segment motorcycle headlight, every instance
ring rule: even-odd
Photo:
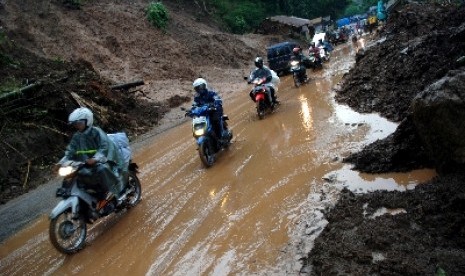
[[[205,135],[206,133],[206,124],[197,124],[193,126],[193,134],[195,137],[199,137]]]
[[[297,66],[299,62],[297,61],[291,61],[291,66]]]
[[[194,136],[203,136],[205,133],[205,129],[201,128],[202,129],[198,129],[194,130]]]
[[[74,168],[71,166],[66,166],[64,167],[60,167],[58,171],[58,174],[61,176],[66,176],[74,172]]]

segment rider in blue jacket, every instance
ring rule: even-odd
[[[222,119],[223,113],[222,100],[220,96],[216,92],[212,90],[208,90],[206,80],[202,78],[198,78],[193,82],[193,86],[196,93],[194,99],[193,106],[200,106],[207,105],[210,107],[215,108],[211,112],[211,119],[214,131],[218,138],[221,139],[223,138],[223,124]]]

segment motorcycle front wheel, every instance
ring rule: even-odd
[[[207,141],[206,139],[202,144],[199,145],[199,150],[198,148],[199,154],[199,156],[204,166],[207,168],[212,166],[214,162],[214,158],[215,158],[213,150],[210,148],[208,139]]]
[[[49,235],[52,245],[59,251],[66,254],[72,254],[78,251],[84,247],[87,232],[87,228],[86,223],[84,219],[80,214],[78,218],[72,218],[72,213],[68,210],[63,212],[54,218],[50,222],[49,231]]]
[[[299,77],[297,72],[294,72],[293,74],[293,78],[295,86],[295,87],[299,87],[300,86]]]
[[[127,207],[133,207],[137,205],[141,200],[141,186],[140,181],[137,176],[135,172],[130,171],[129,173],[128,188],[132,190],[132,192],[128,194],[127,201]]]

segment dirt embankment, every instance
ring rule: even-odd
[[[0,101],[2,114],[0,136],[0,204],[5,202],[36,187],[50,178],[48,168],[62,155],[72,130],[66,125],[67,115],[79,105],[89,106],[94,112],[97,124],[108,132],[126,131],[132,140],[156,126],[169,110],[191,100],[192,91],[191,84],[196,77],[203,76],[224,95],[241,89],[242,77],[251,65],[254,56],[263,53],[267,38],[252,35],[236,36],[220,32],[205,15],[188,1],[166,2],[170,18],[166,32],[155,28],[144,18],[147,1],[85,1],[79,9],[63,5],[64,1],[16,1],[4,0],[0,6],[0,76],[2,93],[33,84],[33,90]],[[111,85],[136,81],[143,80],[145,84],[126,90],[110,90]]]
[[[42,174],[61,154],[70,133],[65,123],[68,113],[81,104],[94,107],[98,124],[110,132],[124,129],[133,138],[155,126],[168,109],[190,100],[192,79],[200,75],[206,77],[222,94],[238,89],[241,77],[250,66],[254,56],[263,54],[264,45],[274,38],[249,35],[240,37],[222,33],[189,1],[166,2],[172,18],[166,32],[152,28],[144,18],[145,1],[86,1],[79,10],[66,8],[57,1],[23,1],[3,0],[0,6],[1,41],[0,46],[1,79],[22,87],[40,83],[35,89],[1,105],[2,115],[0,135],[1,203],[42,183],[31,179],[45,179]],[[438,266],[451,275],[465,274],[463,184],[465,179],[462,174],[443,176],[406,193],[380,192],[359,196],[346,191],[337,206],[327,214],[329,225],[317,239],[302,271],[317,275],[348,274],[432,275]],[[457,55],[464,55],[465,46],[449,43],[448,36],[452,28],[460,25],[465,17],[463,7],[411,4],[392,14],[384,31],[386,41],[370,49],[345,78],[343,87],[337,94],[337,99],[362,112],[378,112],[395,121],[403,121],[398,131],[386,139],[375,143],[345,161],[355,162],[357,169],[370,172],[403,171],[432,165],[423,150],[408,119],[408,109],[411,99],[431,82],[440,78],[448,71]],[[125,93],[108,89],[111,84],[128,82],[141,78],[147,84]],[[414,50],[406,60],[401,51],[407,47]],[[382,206],[394,215],[377,215]]]
[[[349,191],[344,191],[339,202],[327,215],[329,223],[317,240],[302,269],[308,275],[432,275],[443,272],[449,275],[465,275],[465,173],[462,167],[451,173],[441,175],[427,183],[419,185],[413,190],[405,192],[378,192],[362,195],[356,195]],[[465,41],[451,41],[451,37],[464,23],[465,8],[451,5],[425,4],[412,3],[402,7],[391,14],[385,27],[379,37],[380,42],[367,50],[365,55],[344,78],[342,87],[337,91],[336,99],[361,112],[378,112],[391,120],[401,122],[396,132],[385,139],[369,145],[360,152],[350,155],[345,161],[355,164],[355,169],[367,172],[407,171],[427,167],[433,168],[435,164],[428,156],[416,132],[409,109],[412,99],[427,86],[445,76],[450,69],[465,70],[456,63],[457,59],[465,55]]]

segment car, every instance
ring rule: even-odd
[[[293,55],[292,49],[299,46],[297,43],[291,41],[282,42],[277,44],[272,45],[266,49],[267,51],[267,57],[268,65],[270,69],[275,71],[278,75],[285,74],[290,72],[290,61]]]

